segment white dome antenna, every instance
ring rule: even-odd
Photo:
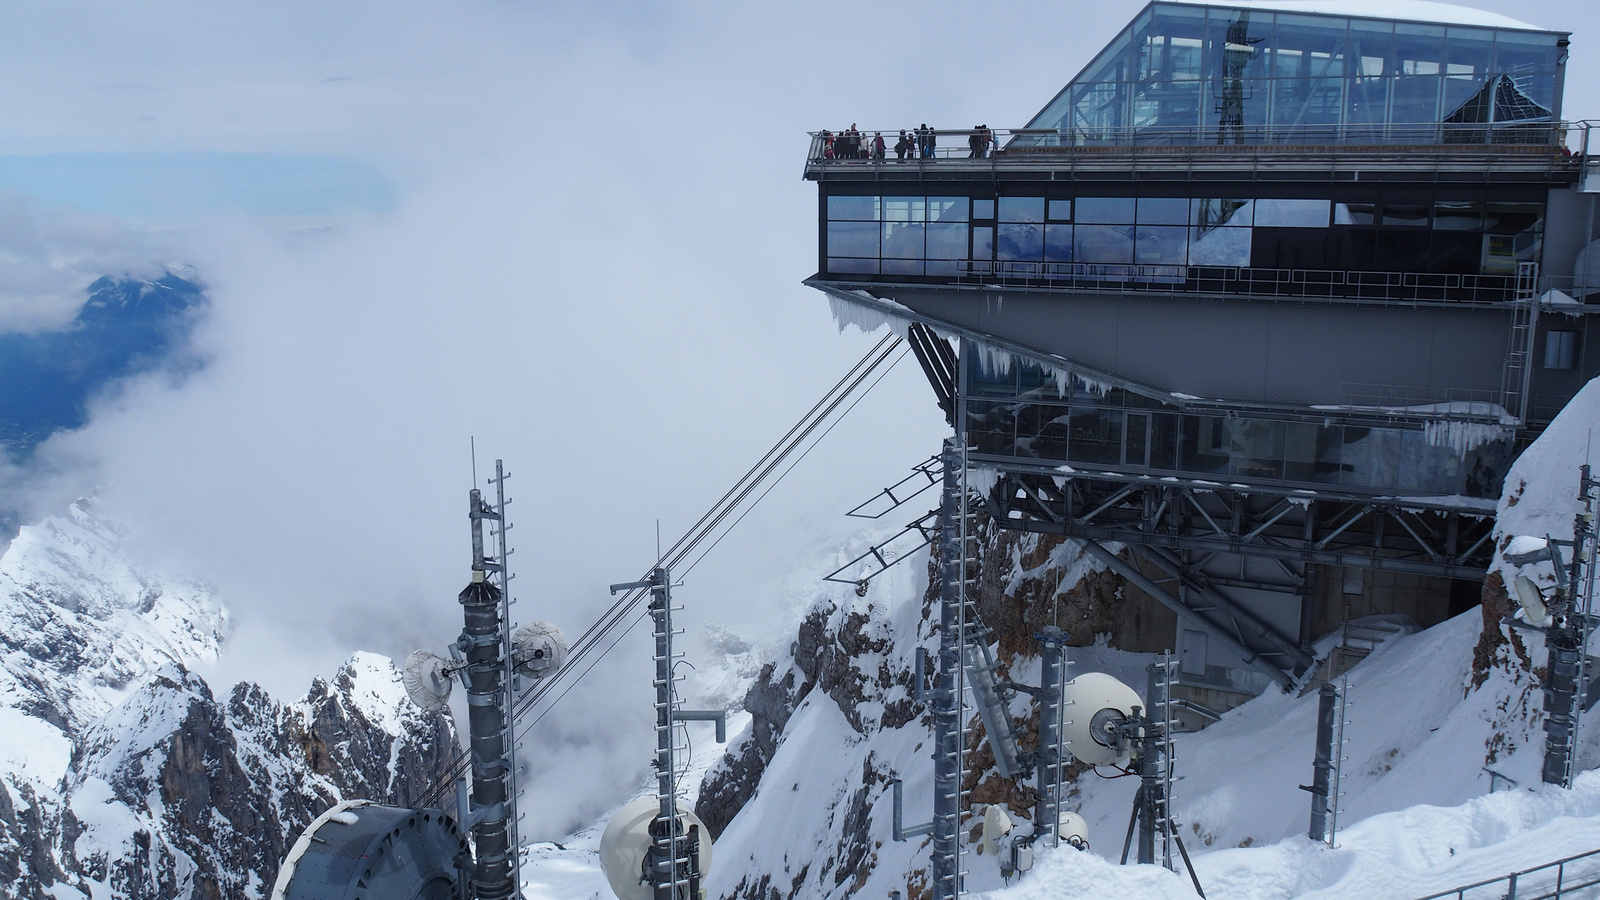
[[[554,673],[566,662],[568,643],[560,629],[554,625],[543,621],[536,621],[517,627],[511,637],[514,672],[538,681]]]
[[[1135,750],[1133,742],[1127,739],[1124,726],[1134,718],[1135,709],[1144,706],[1137,693],[1127,685],[1107,674],[1091,672],[1079,676],[1063,686],[1063,722],[1064,744],[1073,757],[1086,764],[1094,766],[1125,765]]]
[[[601,868],[618,900],[653,900],[654,890],[648,865],[655,838],[650,831],[660,817],[660,804],[655,796],[645,796],[628,803],[614,815],[603,832],[599,852]],[[693,861],[690,874],[692,890],[688,896],[698,900],[703,893],[699,887],[709,873],[712,860],[712,839],[703,822],[689,810],[679,810],[679,832],[690,845],[686,853]]]
[[[439,712],[446,708],[452,688],[452,673],[447,660],[432,651],[417,649],[409,655],[402,669],[402,682],[411,701],[427,712]]]

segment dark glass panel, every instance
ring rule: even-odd
[[[883,234],[881,256],[887,258],[912,259],[920,259],[924,257],[924,225],[919,222],[893,222],[885,221],[882,226]]]
[[[1481,82],[1492,69],[1494,32],[1487,29],[1453,26],[1447,29],[1445,49],[1446,75],[1451,77],[1470,76]]]
[[[1518,257],[1516,243],[1517,235],[1505,234],[1483,234],[1482,252],[1480,270],[1483,275],[1515,275],[1517,268]]]
[[[1328,430],[1311,423],[1284,423],[1284,460],[1282,477],[1290,481],[1303,482],[1315,481],[1316,468],[1321,431]]]
[[[1188,246],[1188,265],[1195,266],[1243,267],[1251,264],[1252,242],[1252,229],[1248,227],[1222,227],[1205,229],[1197,228],[1190,230]]]
[[[1552,34],[1538,34],[1503,30],[1496,32],[1494,71],[1515,76],[1537,71],[1553,71],[1558,57],[1557,36]]]
[[[1284,446],[1286,436],[1285,423],[1266,420],[1240,418],[1230,421],[1230,475],[1274,479],[1282,477]]]
[[[1048,204],[1048,215],[1050,220],[1055,221],[1070,221],[1072,218],[1072,200],[1050,200]]]
[[[1398,203],[1390,201],[1383,204],[1382,211],[1382,224],[1390,226],[1410,226],[1425,227],[1429,225],[1430,205],[1425,203]]]
[[[1395,25],[1394,56],[1398,75],[1441,75],[1444,57],[1445,27],[1441,25],[1419,24],[1402,22]]]
[[[1147,455],[1149,444],[1150,413],[1124,413],[1124,436],[1123,463],[1130,466],[1143,467],[1148,466]]]
[[[1077,224],[1074,230],[1074,261],[1082,263],[1111,264],[1129,264],[1133,262],[1134,244],[1134,227],[1130,225],[1091,225]]]
[[[1393,91],[1391,121],[1398,124],[1413,123],[1433,124],[1440,121],[1439,102],[1441,80],[1438,75],[1402,75],[1395,79]],[[1396,132],[1396,138],[1403,142],[1430,142],[1435,139],[1432,132],[1418,132],[1412,136]]]
[[[1345,429],[1339,426],[1323,426],[1318,428],[1316,455],[1312,478],[1308,480],[1326,484],[1339,484],[1341,480],[1341,454]]]
[[[1044,259],[1048,262],[1073,262],[1073,225],[1045,225],[1044,240]]]
[[[957,276],[962,274],[963,264],[952,260],[929,260],[924,263],[926,276]]]
[[[1136,237],[1135,262],[1144,265],[1171,265],[1182,266],[1187,264],[1186,248],[1188,228],[1182,225],[1146,226],[1141,224],[1137,228]]]
[[[1000,197],[999,202],[999,218],[1000,222],[1019,223],[1040,223],[1044,222],[1045,200],[1041,197]]]
[[[1006,261],[1037,261],[1042,258],[1043,244],[1043,226],[1032,224],[1001,224],[998,228],[997,242],[998,248],[997,258]]]
[[[927,197],[928,222],[962,223],[968,221],[969,200],[965,197]]]
[[[1542,229],[1544,205],[1539,203],[1488,203],[1486,207],[1486,231],[1497,234],[1509,234]]]
[[[842,274],[874,274],[878,273],[879,261],[875,258],[866,259],[860,258],[830,258],[827,264],[829,273]]]
[[[1141,225],[1184,225],[1188,223],[1190,200],[1186,198],[1147,198],[1137,198],[1136,205],[1136,222]]]
[[[1286,227],[1328,227],[1330,201],[1315,199],[1259,199],[1254,202],[1254,222],[1255,226]]]
[[[846,196],[832,195],[827,198],[828,218],[834,220],[874,221],[878,218],[878,196]]]
[[[1079,197],[1076,202],[1076,221],[1080,223],[1103,224],[1132,224],[1135,220],[1135,198],[1113,198]]]
[[[1015,449],[1014,438],[1015,417],[1010,404],[969,400],[965,403],[967,414],[967,436],[976,452],[1000,455],[1012,455]]]
[[[1337,203],[1334,208],[1334,215],[1333,224],[1338,225],[1371,225],[1375,223],[1377,208],[1376,203]]]
[[[974,199],[972,202],[972,215],[974,219],[987,220],[992,220],[994,217],[995,200],[991,199]]]
[[[1121,462],[1122,410],[1088,407],[1084,408],[1074,407],[1071,412],[1069,425],[1070,431],[1068,458],[1071,462],[1116,465]]]
[[[1191,201],[1191,212],[1188,224],[1204,229],[1225,226],[1248,226],[1252,224],[1254,201],[1243,198],[1196,198]]]
[[[1426,272],[1429,260],[1430,234],[1426,231],[1407,229],[1385,229],[1377,231],[1377,262],[1379,270],[1401,272]]]
[[[1481,236],[1478,232],[1456,231],[1441,231],[1436,229],[1432,235],[1430,271],[1443,273],[1476,274],[1480,270]]]
[[[1475,202],[1440,201],[1434,204],[1433,215],[1433,226],[1436,231],[1480,231],[1483,225],[1483,204]]]
[[[1367,229],[1343,229],[1332,232],[1331,237],[1334,249],[1332,257],[1335,262],[1330,268],[1358,271],[1370,271],[1376,269],[1376,242],[1375,231]]]
[[[902,275],[923,275],[923,262],[918,259],[896,259],[886,258],[881,261],[881,273],[887,275],[893,274]]]
[[[968,370],[968,393],[974,396],[1003,397],[1015,396],[1017,392],[1017,366],[1002,370],[998,366],[992,367],[985,363],[981,354],[974,352]]]
[[[1178,468],[1183,471],[1204,475],[1222,475],[1227,473],[1229,457],[1228,420],[1220,417],[1184,415],[1181,419],[1181,437]]]
[[[1289,228],[1264,229],[1257,227],[1254,232],[1250,265],[1265,268],[1305,269],[1316,270],[1339,268],[1337,257],[1337,238],[1329,229]]]
[[[977,260],[989,260],[993,258],[993,228],[975,226],[972,230],[972,259]]]
[[[925,197],[889,197],[883,197],[882,218],[884,222],[913,222],[918,223],[926,221],[927,205]]]
[[[1380,76],[1394,73],[1388,69],[1389,61],[1393,54],[1394,26],[1392,22],[1355,19],[1350,21],[1348,37],[1353,70],[1356,74],[1366,76]]]
[[[1177,451],[1179,435],[1178,423],[1179,417],[1171,414],[1154,414],[1152,418],[1150,449],[1150,467],[1160,469],[1176,469]]]
[[[964,224],[929,223],[926,227],[926,258],[931,259],[949,260],[966,258],[968,245],[968,226]]]
[[[877,257],[879,253],[879,226],[872,222],[836,222],[830,221],[827,226],[827,254],[833,256]]]
[[[1346,125],[1382,125],[1388,114],[1388,101],[1394,79],[1386,76],[1362,75],[1353,79],[1346,96]],[[1381,143],[1386,132],[1381,127],[1364,129],[1358,127],[1348,129],[1351,143]],[[1363,65],[1373,63],[1373,59],[1364,56]],[[1378,68],[1382,68],[1380,59]]]

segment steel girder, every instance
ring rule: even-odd
[[[1366,498],[1168,479],[1130,478],[1099,473],[1004,470],[987,498],[990,514],[1003,527],[1075,538],[1097,558],[1186,621],[1201,626],[1254,667],[1286,685],[1313,664],[1310,650],[1314,566],[1332,565],[1447,578],[1481,580],[1492,556],[1493,511],[1489,504],[1457,504],[1424,498]],[[1283,634],[1227,594],[1229,586],[1299,594],[1303,613],[1296,634]],[[1204,569],[1218,554],[1272,560],[1284,578],[1276,583],[1221,577]],[[1103,547],[1106,542],[1128,546],[1132,558],[1124,560]]]

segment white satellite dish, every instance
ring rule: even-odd
[[[618,900],[652,900],[653,892],[646,869],[646,860],[652,841],[649,831],[650,824],[660,815],[660,801],[654,796],[646,796],[630,802],[614,815],[603,832],[599,852],[601,868]],[[691,828],[698,829],[699,841],[698,859],[702,882],[709,875],[712,858],[712,839],[703,822],[689,810],[680,808],[678,812],[686,834]]]
[[[983,817],[980,848],[982,852],[992,856],[999,856],[999,845],[1002,838],[1011,832],[1013,823],[1000,804],[990,804],[986,809]]]
[[[536,680],[541,679],[555,672],[566,660],[568,644],[559,627],[546,622],[536,621],[519,627],[513,632],[511,640],[515,672]]]
[[[1120,742],[1115,739],[1117,729],[1133,715],[1133,708],[1143,705],[1137,693],[1125,684],[1105,673],[1084,673],[1063,686],[1063,697],[1066,708],[1062,727],[1066,747],[1073,757],[1086,764],[1096,766],[1125,764],[1132,754],[1131,742]]]
[[[1548,611],[1542,592],[1534,580],[1525,575],[1518,575],[1514,581],[1515,593],[1529,623],[1536,626],[1543,625],[1547,619]]]
[[[1074,847],[1080,850],[1087,850],[1089,846],[1088,839],[1088,825],[1085,819],[1077,812],[1061,812],[1057,827],[1057,834],[1060,842]]]
[[[410,699],[419,707],[429,712],[437,712],[446,708],[452,687],[452,679],[447,669],[447,662],[441,655],[419,648],[409,655],[402,669],[402,682]]]

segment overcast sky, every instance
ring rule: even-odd
[[[653,559],[657,519],[669,544],[874,342],[834,326],[822,297],[799,284],[815,270],[815,188],[801,180],[808,129],[1024,124],[1143,3],[338,3],[67,3],[0,2],[0,191],[0,329],[39,328],[70,316],[63,299],[98,267],[138,272],[156,257],[196,266],[215,304],[197,339],[212,365],[178,388],[155,377],[97,408],[89,428],[48,443],[28,481],[39,514],[91,489],[117,514],[138,522],[150,555],[213,580],[240,622],[224,677],[249,676],[288,696],[359,647],[396,655],[453,638],[468,561],[464,493],[470,485],[469,435],[477,438],[480,476],[497,455],[511,467],[519,618],[549,618],[576,634],[604,607],[606,583],[637,577]],[[842,513],[936,449],[945,427],[918,368],[906,359],[681,590],[692,628],[720,620],[753,637],[774,637],[804,595],[785,574],[815,567],[855,532]],[[628,735],[604,755],[580,746],[563,762],[618,779],[643,763],[648,698],[638,634],[603,691],[578,691],[568,704],[597,711],[587,723],[568,716],[548,741],[571,749],[584,734]],[[1527,0],[1510,12],[1537,25],[1574,30],[1566,116],[1598,115],[1592,2]]]

